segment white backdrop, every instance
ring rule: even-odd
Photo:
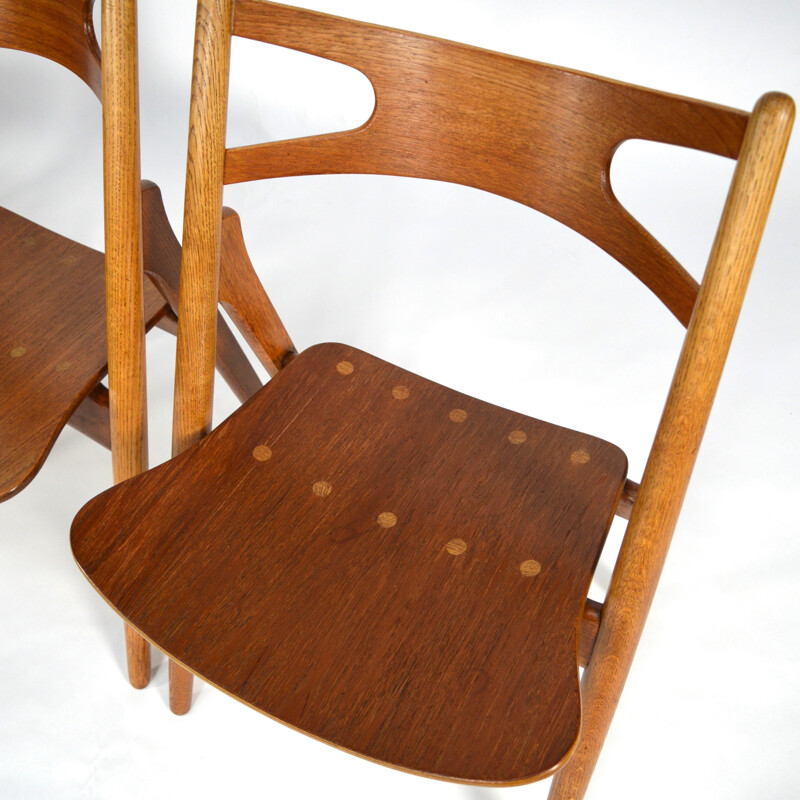
[[[459,187],[385,178],[322,177],[231,187],[225,201],[240,211],[251,256],[298,346],[342,340],[482,399],[608,438],[627,450],[633,479],[639,479],[680,345],[681,328],[624,269],[569,230],[518,205]],[[798,482],[798,206],[798,136],[789,154],[719,396],[644,638],[590,791],[591,798],[794,798],[800,778],[799,604],[800,532],[795,506]],[[293,797],[541,798],[548,784],[505,790],[459,787],[387,770],[314,742],[197,683],[193,712],[177,719],[167,711],[166,663],[158,656],[152,686],[138,693],[125,683],[122,624],[77,571],[68,548],[68,526],[79,506],[110,483],[109,454],[68,428],[32,486],[0,508],[0,798]],[[794,0],[643,3],[637,1],[407,0],[312,0],[308,7],[437,35],[748,109],[762,92],[778,88],[800,97],[800,12]],[[32,56],[0,51],[0,203],[91,246],[102,248],[100,109],[92,94],[66,71]],[[229,144],[348,128],[368,117],[372,99],[368,83],[349,69],[237,40],[234,45]],[[636,141],[622,146],[611,173],[618,196],[695,275],[701,274],[733,165],[726,160]],[[160,183],[173,225],[180,230],[194,13],[193,0],[140,0],[142,175]],[[148,338],[152,464],[168,457],[174,339],[156,330]],[[621,531],[615,525],[592,595],[601,598]],[[217,389],[216,421],[237,406],[224,384]]]

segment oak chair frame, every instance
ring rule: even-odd
[[[179,309],[173,450],[178,455],[210,432],[214,373],[215,317],[218,299],[220,251],[224,240],[222,194],[224,184],[260,178],[327,172],[361,172],[426,177],[474,186],[517,200],[564,222],[606,250],[649,286],[688,330],[640,487],[629,481],[616,513],[629,521],[604,604],[587,604],[581,642],[583,720],[580,739],[569,761],[556,775],[549,795],[556,800],[583,797],[633,659],[671,539],[725,361],[778,178],[794,116],[792,99],[778,93],[767,94],[747,113],[430,38],[256,0],[198,0]],[[367,75],[375,89],[376,103],[371,120],[355,130],[294,140],[226,149],[225,137],[231,40],[234,35],[268,42],[349,64]],[[686,146],[736,159],[735,171],[701,286],[615,201],[608,178],[611,159],[620,142],[637,137]],[[240,316],[277,370],[292,359],[295,351],[281,323],[271,311],[253,324],[252,312]],[[466,99],[457,70],[472,69],[489,80],[481,85],[486,95],[471,99],[476,125],[462,119],[461,127],[446,115],[449,101]],[[170,664],[172,709],[185,712],[191,697],[191,672]],[[481,110],[497,99],[506,100],[496,122],[481,126]],[[439,66],[456,72],[450,83],[426,82]],[[548,154],[548,173],[538,159],[541,150]],[[396,125],[390,115],[399,109],[406,109]],[[533,107],[532,121],[519,110]]]

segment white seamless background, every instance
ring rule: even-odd
[[[632,479],[640,477],[681,342],[681,328],[637,280],[578,235],[522,206],[460,187],[412,180],[351,176],[290,179],[228,188],[225,203],[239,210],[252,260],[296,342],[345,341],[437,381],[489,401],[609,439],[626,449]],[[678,528],[639,652],[590,789],[590,798],[795,798],[800,777],[799,626],[800,526],[796,509],[798,478],[798,207],[798,134],[789,152],[736,337]],[[450,785],[379,767],[292,732],[197,681],[192,713],[179,719],[168,712],[166,664],[157,654],[151,687],[137,693],[125,681],[122,624],[80,574],[69,553],[68,527],[79,506],[111,483],[109,454],[67,428],[40,474],[19,496],[0,506],[0,798],[280,797],[389,798],[544,798],[548,783],[502,791]],[[435,35],[749,110],[764,91],[781,90],[800,98],[800,9],[793,0],[644,3],[637,1],[436,0],[312,0],[307,7]],[[32,56],[0,50],[0,203],[84,244],[103,248],[100,107],[91,93],[66,70]],[[352,127],[368,116],[373,98],[365,78],[346,68],[239,40],[234,42],[229,139],[230,145]],[[633,141],[620,148],[611,175],[618,197],[697,276],[701,275],[733,168],[726,159]],[[194,0],[139,0],[142,175],[160,184],[173,226],[180,232],[194,16]],[[174,339],[158,330],[147,337],[152,465],[168,458]],[[591,594],[602,597],[623,528],[615,524]],[[222,420],[238,404],[219,381],[214,421]]]

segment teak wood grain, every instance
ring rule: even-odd
[[[720,376],[788,141],[795,108],[786,95],[765,94],[751,114],[444,41],[256,0],[199,0],[197,16],[180,305],[174,461],[106,493],[86,506],[73,526],[73,549],[87,575],[123,616],[180,662],[241,700],[326,741],[401,768],[464,781],[511,784],[544,776],[566,762],[550,788],[552,800],[577,800],[584,795],[644,625]],[[324,345],[297,356],[273,309],[238,316],[279,374],[210,437],[217,289],[223,236],[222,183],[321,172],[359,172],[407,175],[462,183],[509,197],[562,221],[606,250],[649,286],[689,329],[641,486],[611,466],[592,485],[572,484],[561,468],[589,477],[597,467],[595,448],[615,448],[482,404],[340,345]],[[358,68],[372,81],[377,102],[371,120],[353,131],[225,150],[230,39],[234,34],[302,50]],[[617,203],[609,185],[609,163],[618,144],[630,138],[653,139],[738,159],[734,179],[701,288]],[[603,607],[585,596],[602,537],[613,513],[630,520]],[[176,668],[172,691],[182,711],[189,705],[190,677]],[[587,663],[580,695],[583,723],[573,681],[579,664]],[[565,459],[543,466],[568,440],[574,448]],[[405,414],[421,398],[426,401],[409,429]],[[505,464],[497,461],[502,427]],[[571,534],[584,532],[579,553]]]
[[[142,187],[143,238],[142,243],[145,275],[154,282],[168,302],[170,312],[162,321],[162,326],[175,336],[177,332],[177,316],[180,275],[181,247],[168,220],[159,188],[151,181],[144,181]],[[221,314],[217,313],[217,329],[216,368],[240,401],[245,401],[263,385]],[[244,286],[248,281],[255,281],[265,296],[257,277],[248,275],[246,268],[242,267],[241,253],[244,252],[244,266],[252,268],[242,242],[234,253],[223,247],[221,273],[226,274],[234,272]],[[237,246],[233,235],[231,247]]]
[[[297,351],[277,312],[257,276],[246,249],[239,216],[232,209],[223,208],[222,215],[219,289],[219,300],[271,377],[284,366],[288,357]],[[217,349],[221,345],[217,335]]]
[[[177,660],[239,699],[286,723],[372,759],[427,774],[482,783],[517,783],[554,770],[570,753],[580,730],[577,648],[584,599],[625,479],[626,457],[613,444],[471,399],[346,346],[327,344],[304,351],[239,411],[187,453],[100,496],[85,507],[72,526],[75,557],[95,586],[128,621]]]
[[[109,405],[109,396],[108,389],[102,384],[98,384],[80,404],[72,414],[69,420],[68,424],[107,449],[111,450]]]
[[[0,208],[0,239],[3,245],[0,261],[0,357],[0,499],[8,499],[26,486],[39,470],[59,433],[75,410],[105,375],[107,361],[105,327],[105,290],[103,254],[58,235],[6,209]],[[165,301],[149,281],[145,291],[145,316],[151,325],[165,312]]]
[[[0,48],[18,49],[38,55],[60,64],[76,74],[90,87],[99,98],[101,94],[101,74],[100,51],[95,35],[92,20],[93,0],[0,0]]]

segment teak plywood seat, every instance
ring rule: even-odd
[[[107,366],[104,254],[73,242],[0,206],[0,413],[0,502],[14,495],[33,479],[65,424],[70,424],[110,449],[108,390],[100,383]],[[16,0],[0,0],[0,46],[28,51],[60,63],[76,73],[98,96],[101,88],[100,55],[91,22],[91,0],[20,2]],[[144,251],[144,269],[150,274],[144,283],[144,321],[148,328],[156,324],[174,332],[181,250],[172,232],[156,185],[145,181],[142,192]],[[222,373],[242,401],[254,393],[261,384],[221,317],[218,332],[221,346],[218,359]]]
[[[523,783],[557,772],[550,795],[561,800],[583,796],[626,677],[663,564],[725,359],[785,152],[795,109],[788,96],[768,93],[750,114],[432,38],[255,0],[199,0],[184,233],[172,461],[109,490],[85,506],[72,525],[72,550],[90,581],[127,621],[170,656],[172,710],[187,711],[193,672],[264,713],[339,747],[399,768],[453,780],[497,785]],[[614,445],[461,395],[345,345],[322,344],[297,355],[270,306],[238,307],[238,317],[275,367],[285,367],[224,424],[210,432],[217,274],[226,239],[222,205],[223,183],[316,173],[368,173],[430,178],[473,186],[515,200],[556,218],[601,246],[645,283],[688,331],[641,485],[626,480],[626,458]],[[366,73],[376,92],[371,120],[353,131],[230,149],[224,148],[231,35],[261,40],[345,63]],[[620,142],[633,137],[671,143],[737,159],[736,171],[701,286],[617,202],[608,184],[611,159]],[[587,599],[589,582],[613,514],[630,519],[604,604]],[[231,283],[220,273],[221,296]]]
[[[169,653],[230,694],[302,730],[368,757],[416,771],[458,779],[521,781],[556,767],[577,738],[580,714],[576,669],[577,630],[591,577],[625,481],[626,458],[619,449],[603,441],[492,406],[440,386],[344,345],[324,344],[302,352],[257,395],[196,447],[124,485],[82,511],[75,525],[74,554],[92,581],[132,624]]]
[[[86,420],[85,432],[110,449],[106,391],[99,385],[106,368],[104,255],[58,235],[0,207],[0,240],[3,246],[0,261],[0,345],[3,367],[0,377],[0,499],[7,499],[28,484],[41,466],[54,441],[68,419],[78,426]],[[167,311],[162,295],[149,283],[144,310],[150,326]]]

